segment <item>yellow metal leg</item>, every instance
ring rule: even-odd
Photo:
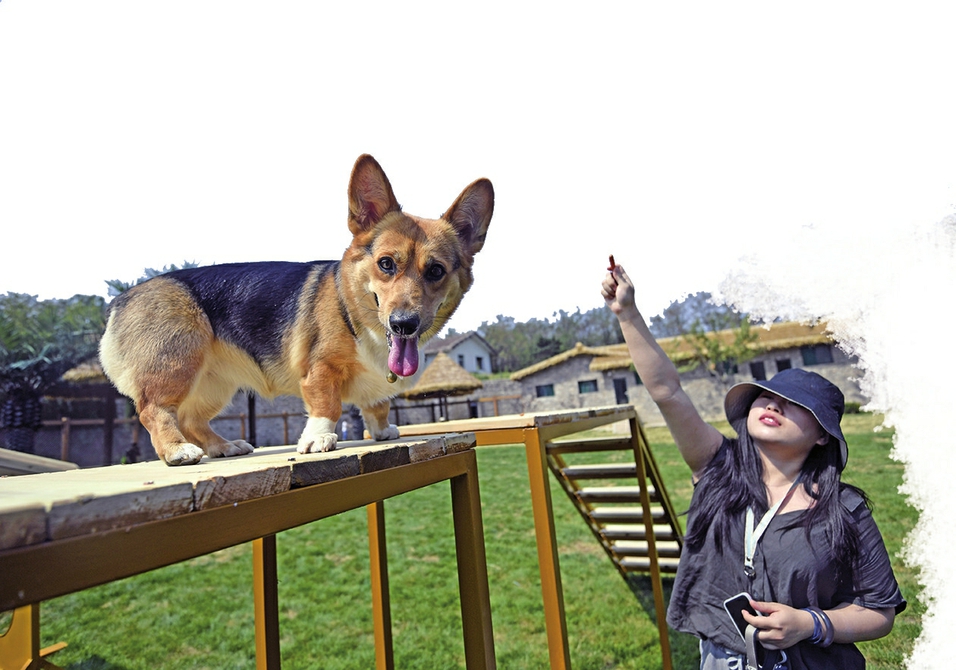
[[[474,452],[469,452],[471,459],[467,473],[451,479],[451,486],[461,606],[467,670],[492,670],[496,667],[488,578],[476,461]]]
[[[40,647],[40,604],[30,604],[14,610],[10,626],[6,633],[0,636],[0,670],[60,670],[59,667],[46,660],[46,657],[66,647],[66,643],[61,642],[42,649]]]
[[[368,518],[374,633],[376,656],[376,670],[393,670],[394,662],[387,562],[384,509],[384,503],[380,501],[366,506]]]
[[[279,637],[276,538],[275,534],[253,540],[253,579],[255,622],[256,662],[257,670],[279,670],[281,663]]]
[[[557,543],[553,518],[548,469],[544,444],[537,429],[527,429],[525,433],[525,443],[531,493],[534,523],[536,538],[551,670],[568,670],[571,665]]]

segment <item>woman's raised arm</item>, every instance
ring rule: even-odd
[[[634,366],[643,384],[660,410],[682,456],[692,471],[696,480],[717,451],[723,439],[722,433],[704,421],[682,387],[677,369],[652,335],[636,305],[634,295],[634,284],[620,265],[615,265],[602,281],[602,294],[608,306],[617,317]]]

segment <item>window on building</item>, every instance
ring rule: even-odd
[[[792,368],[792,361],[788,358],[783,359],[778,359],[774,362],[776,362],[777,371],[780,372],[784,370]]]
[[[483,357],[479,356],[476,356],[476,369],[479,370],[484,370],[484,366]]]
[[[833,362],[833,357],[831,345],[827,344],[820,344],[816,345],[800,347],[804,365],[808,366],[831,363]]]
[[[459,354],[457,358],[458,358],[458,365],[464,368],[465,366],[465,356],[461,354]]]
[[[767,379],[766,374],[765,365],[763,361],[754,361],[749,364],[751,374],[755,381],[763,381]]]
[[[617,404],[627,404],[629,400],[627,392],[627,383],[625,378],[613,378],[613,384],[615,392],[615,400]]]
[[[536,386],[536,396],[540,398],[541,397],[547,397],[555,395],[554,388],[553,384],[548,384],[544,385],[540,385]]]
[[[594,393],[598,391],[598,385],[597,380],[587,380],[585,381],[579,381],[578,384],[579,389],[579,393]]]

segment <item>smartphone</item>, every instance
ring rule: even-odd
[[[750,602],[752,599],[748,593],[744,592],[736,595],[724,601],[723,605],[728,614],[733,621],[743,639],[745,636],[746,628],[748,624],[742,614],[742,610],[745,610],[756,617],[762,615],[753,608]]]

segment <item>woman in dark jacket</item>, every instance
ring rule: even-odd
[[[703,420],[683,389],[676,368],[653,338],[635,303],[633,283],[621,267],[614,265],[602,283],[602,296],[617,318],[639,377],[663,415],[682,457],[691,469],[695,488],[688,514],[687,535],[668,610],[669,625],[701,638],[701,670],[721,668],[852,669],[866,666],[854,643],[886,636],[892,628],[895,615],[906,607],[864,492],[841,481],[848,448],[840,427],[845,399],[837,387],[816,373],[796,368],[780,372],[769,381],[739,383],[728,392],[724,408],[738,438],[729,439]],[[741,606],[724,606],[727,600],[744,592],[757,615],[744,611],[740,630],[731,617]]]

